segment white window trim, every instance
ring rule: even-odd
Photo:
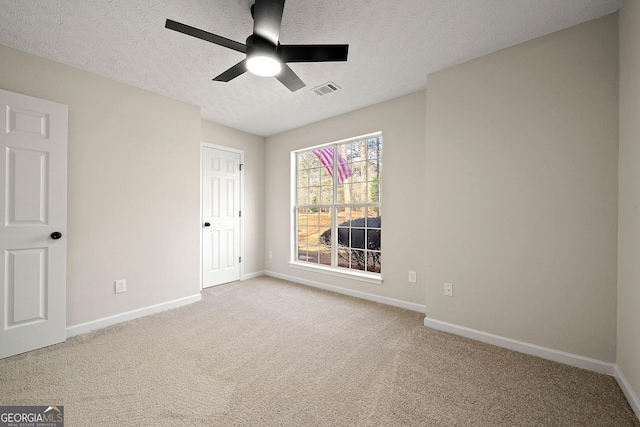
[[[381,285],[383,282],[383,278],[381,274],[364,272],[359,270],[351,270],[344,268],[333,267],[316,264],[294,261],[289,261],[289,267],[293,268],[321,273],[344,278],[351,279]]]
[[[372,273],[359,270],[353,270],[349,269],[302,262],[296,260],[296,239],[295,235],[296,225],[295,211],[297,190],[296,186],[297,176],[297,167],[296,154],[300,152],[312,150],[331,145],[335,145],[346,142],[360,139],[364,139],[382,134],[382,130],[371,133],[313,146],[291,151],[290,164],[290,241],[289,245],[290,249],[290,257],[289,266],[292,268],[325,274],[337,277],[356,280],[374,284],[381,285],[384,281],[382,273]]]

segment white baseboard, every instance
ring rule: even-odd
[[[265,275],[265,271],[263,270],[261,271],[245,274],[244,273],[241,280],[248,280]]]
[[[197,294],[191,296],[178,299],[126,312],[96,320],[76,325],[70,326],[66,328],[66,334],[67,338],[110,326],[123,322],[146,316],[197,302],[202,298],[202,294]]]
[[[580,368],[599,373],[614,376],[615,372],[615,364],[560,351],[500,336],[432,319],[425,317],[424,323],[426,327],[458,335],[478,341],[498,346],[522,353]]]
[[[640,400],[628,382],[617,364],[615,367],[615,377],[620,387],[623,392],[636,416],[640,419]]]
[[[312,287],[363,299],[376,302],[387,305],[399,307],[405,309],[422,313],[426,313],[426,306],[395,299],[353,290],[323,283],[307,280],[270,271],[265,271],[265,275]]]

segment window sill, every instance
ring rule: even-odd
[[[290,267],[303,270],[326,274],[343,278],[381,285],[383,282],[383,277],[379,274],[356,271],[352,271],[345,269],[339,269],[318,265],[292,261],[293,262],[289,262]]]

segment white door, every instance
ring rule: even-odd
[[[208,147],[202,147],[202,198],[203,262],[203,288],[240,280],[240,224],[241,208],[240,203],[241,157],[239,153],[221,150]]]
[[[0,147],[2,158],[0,162],[0,270],[0,358],[6,357],[64,341],[66,337],[66,234],[67,106],[39,99],[0,90]]]

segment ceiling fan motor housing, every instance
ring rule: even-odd
[[[247,47],[246,52],[247,58],[254,56],[271,56],[280,61],[280,58],[277,51],[277,46],[268,40],[258,35],[250,35],[246,40],[246,45]]]

